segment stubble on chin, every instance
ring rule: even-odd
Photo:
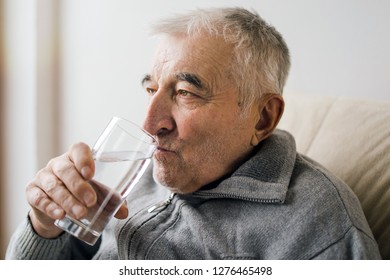
[[[185,171],[189,169],[180,165],[180,168],[176,167],[179,165],[170,163],[166,161],[161,161],[155,160],[153,167],[153,176],[154,180],[172,192],[182,194],[187,194],[195,191],[196,189],[193,184],[194,180],[188,176],[190,175],[188,173],[187,176]],[[190,174],[194,174],[191,171]]]

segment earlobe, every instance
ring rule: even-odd
[[[256,133],[252,135],[251,142],[250,141],[251,146],[255,147],[256,146],[258,145],[260,141],[259,142],[259,137]]]
[[[258,107],[258,120],[255,126],[255,130],[251,138],[251,145],[256,146],[262,141],[271,135],[275,129],[283,113],[284,109],[284,102],[283,97],[279,94],[270,94],[265,96],[260,103]]]

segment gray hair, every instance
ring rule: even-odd
[[[277,93],[282,94],[287,78],[290,66],[290,58],[288,48],[280,33],[273,27],[264,21],[256,12],[247,10],[242,8],[213,8],[209,9],[200,9],[192,11],[186,14],[180,15],[160,21],[152,27],[152,34],[163,34],[174,35],[183,34],[187,36],[194,36],[205,32],[211,35],[217,36],[221,36],[227,43],[231,43],[234,47],[233,55],[230,72],[239,92],[239,101],[245,109],[258,100],[265,94],[270,93]]]

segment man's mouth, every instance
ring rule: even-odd
[[[167,148],[160,146],[158,146],[157,149],[158,151],[165,152],[173,152],[173,151]]]
[[[160,155],[165,155],[172,154],[176,153],[175,149],[173,149],[167,146],[161,146],[159,145],[156,150],[155,153],[155,155],[159,156]]]
[[[158,146],[155,152],[154,153],[154,160],[155,158],[158,162],[162,162],[168,163],[171,159],[172,161],[172,156],[176,155],[175,154],[175,151],[170,149],[167,147]]]

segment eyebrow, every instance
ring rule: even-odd
[[[179,81],[183,81],[195,86],[196,88],[201,89],[206,89],[205,85],[202,83],[200,78],[196,75],[191,73],[186,72],[182,72],[177,74],[176,75],[176,79]],[[142,78],[141,83],[143,85],[147,82],[152,81],[152,76],[149,74],[147,74]]]
[[[142,79],[141,81],[141,85],[143,85],[147,82],[151,81],[152,79],[151,75],[150,74],[146,74]]]
[[[191,73],[185,72],[181,72],[183,73],[178,73],[176,76],[177,80],[182,81],[188,82],[188,83],[193,85],[197,88],[200,89],[204,89],[204,86],[200,79],[197,75]]]

